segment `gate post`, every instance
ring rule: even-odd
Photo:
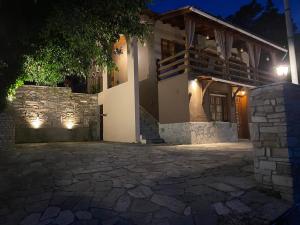
[[[283,198],[292,201],[296,203],[300,202],[300,131],[300,86],[288,83],[279,83],[256,88],[251,91],[250,101],[252,122],[251,127],[251,139],[253,143],[255,156],[254,155],[255,173],[256,180],[264,187],[270,188],[280,193]]]

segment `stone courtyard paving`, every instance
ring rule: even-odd
[[[249,143],[244,142],[236,144],[221,144],[190,146],[169,146],[165,145],[157,146],[102,143],[65,143],[17,145],[15,150],[0,153],[0,225],[67,225],[71,224],[78,225],[185,225],[253,225],[266,224],[280,215],[289,208],[289,204],[280,199],[275,195],[258,188],[253,178],[253,159],[251,147]]]

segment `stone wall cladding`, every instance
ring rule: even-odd
[[[188,123],[183,123],[161,124],[159,125],[160,129],[160,135],[167,143],[174,144],[196,144],[215,143],[230,142],[234,142],[238,141],[238,137],[237,126],[235,123],[221,122],[186,122]]]
[[[300,142],[300,87],[292,84],[282,83],[273,85],[265,86],[252,90],[250,99],[252,120],[251,129],[251,137],[255,151],[255,172],[257,181],[265,187],[274,189],[275,191],[279,191],[284,198],[290,200],[295,200],[295,195],[294,191],[296,183],[295,177],[299,176]]]
[[[71,133],[66,135],[70,137],[60,139],[71,140],[73,136],[75,139],[80,140],[80,136],[79,133],[83,133],[85,137],[82,139],[91,138],[89,134],[84,134],[88,132],[95,133],[93,136],[98,136],[99,122],[98,95],[78,93],[72,93],[71,88],[61,87],[27,86],[26,85],[18,89],[15,100],[12,103],[15,113],[16,132],[17,136],[27,131],[32,133],[32,135],[38,135],[36,131],[52,132],[51,136],[55,135],[56,131],[63,132],[57,135],[62,134],[64,137],[63,131],[67,130],[66,125],[67,121],[72,121],[74,124],[73,132],[68,132]],[[33,126],[31,124],[38,116],[42,122],[41,128],[34,131],[30,130]],[[80,131],[78,134],[75,134],[75,131]],[[53,137],[53,141],[55,141],[56,137]],[[59,136],[56,140],[60,140]],[[22,142],[22,140],[16,140]]]
[[[9,111],[5,111],[5,112],[0,113],[0,150],[8,150],[12,148],[14,146],[15,142],[15,131],[14,120],[12,115]]]

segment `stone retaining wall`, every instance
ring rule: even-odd
[[[295,190],[300,187],[299,182],[300,172],[299,167],[300,163],[300,87],[292,84],[276,84],[260,87],[252,90],[250,100],[252,117],[251,134],[252,140],[255,150],[255,172],[257,181],[265,187],[274,189],[275,191],[279,191],[284,198],[291,200],[300,201]]]
[[[238,136],[237,127],[236,123],[222,122],[188,122],[184,123],[161,124],[159,125],[160,129],[160,135],[167,143],[174,144],[194,144],[215,143],[230,142],[234,142],[238,141]]]
[[[13,146],[15,142],[15,133],[14,120],[12,114],[7,110],[4,112],[0,113],[0,150],[8,150],[13,147]]]
[[[15,113],[16,135],[16,143],[33,142],[69,141],[78,141],[99,140],[99,119],[98,96],[96,95],[77,93],[72,93],[71,88],[59,87],[25,86],[18,89],[15,100],[12,103]]]

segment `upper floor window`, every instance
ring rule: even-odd
[[[164,39],[162,39],[161,42],[161,55],[162,59],[164,59],[173,55],[175,55],[175,43],[172,41]]]
[[[228,108],[227,95],[215,94],[210,94],[210,116],[212,121],[224,121],[224,122],[228,121]]]
[[[164,39],[162,39],[161,42],[161,55],[162,59],[164,59],[171,56],[175,55],[175,54],[184,50],[185,50],[185,48],[184,44],[177,43],[177,42]]]

